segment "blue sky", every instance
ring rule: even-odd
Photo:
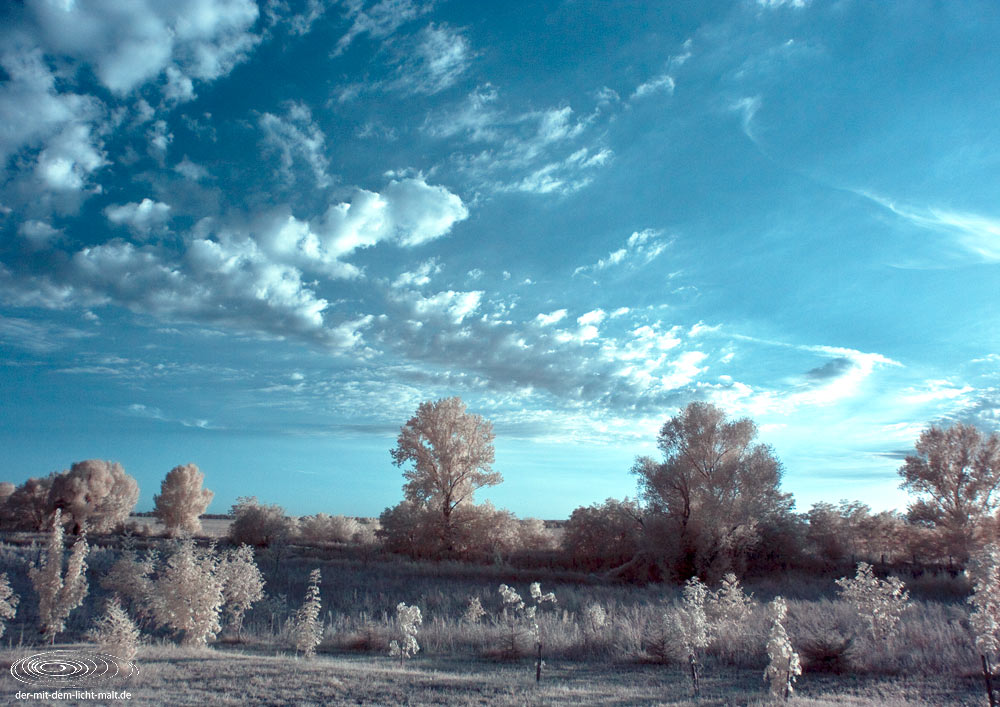
[[[400,427],[423,400],[458,395],[495,425],[502,485],[481,496],[523,515],[565,518],[574,507],[634,493],[632,458],[654,452],[657,428],[689,400],[709,400],[736,416],[751,415],[786,467],[784,484],[804,511],[816,500],[860,499],[877,509],[905,506],[895,471],[921,430],[932,422],[969,421],[994,431],[1000,419],[1000,79],[1000,8],[993,2],[950,3],[777,0],[678,3],[214,0],[30,0],[0,9],[0,383],[7,478],[17,483],[95,457],[119,460],[139,481],[146,510],[171,466],[194,461],[202,467],[220,513],[238,496],[252,494],[298,513],[376,514],[401,498],[402,477],[387,454]]]

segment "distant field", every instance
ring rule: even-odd
[[[202,529],[201,536],[213,538],[220,538],[225,537],[228,533],[228,529],[232,522],[231,519],[205,518],[201,519]],[[148,516],[133,516],[129,519],[138,526],[143,526],[147,527],[151,535],[161,535],[164,531],[164,527],[162,523],[154,517]]]

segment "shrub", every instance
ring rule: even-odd
[[[175,467],[166,475],[161,484],[161,493],[154,496],[154,515],[164,524],[168,536],[174,537],[181,533],[185,533],[193,535],[201,532],[200,515],[205,512],[215,494],[211,490],[203,489],[204,475],[194,463]]]
[[[412,658],[420,649],[416,637],[418,629],[422,622],[422,616],[418,606],[408,606],[402,602],[397,605],[396,634],[399,640],[393,639],[389,646],[389,654],[393,657],[399,657],[401,666],[405,658]]]
[[[221,577],[225,609],[229,615],[229,624],[236,629],[237,638],[240,638],[244,615],[251,606],[263,597],[264,578],[255,562],[253,549],[245,544],[234,550],[229,551],[219,566],[219,573]]]
[[[783,598],[778,596],[768,606],[771,617],[771,627],[766,648],[769,662],[764,674],[764,680],[769,683],[770,692],[773,697],[787,700],[793,692],[792,684],[802,672],[798,654],[794,651],[783,624],[787,613],[787,607]]]
[[[196,547],[192,539],[179,540],[155,583],[154,613],[159,624],[169,627],[182,636],[181,645],[202,646],[215,637],[221,628],[220,612],[224,602],[218,559],[213,546],[203,550]]]
[[[305,599],[303,604],[298,611],[293,621],[292,634],[293,643],[296,651],[301,652],[307,657],[313,656],[322,638],[322,626],[319,620],[321,608],[321,602],[319,585],[321,580],[321,573],[318,568],[311,571]]]
[[[973,556],[967,572],[972,580],[974,591],[969,601],[974,608],[969,621],[975,637],[976,648],[984,659],[995,658],[1000,649],[1000,548],[995,544],[990,544]]]
[[[726,573],[721,581],[720,588],[706,597],[706,609],[712,617],[718,621],[733,623],[742,623],[746,620],[754,604],[752,596],[745,593],[738,579],[734,573]]]
[[[266,547],[285,541],[295,533],[295,522],[287,517],[284,509],[277,505],[263,505],[254,497],[240,497],[229,512],[234,519],[229,528],[228,535],[230,540],[237,545],[245,543],[253,546]]]
[[[875,577],[869,564],[862,562],[857,565],[856,575],[853,579],[843,578],[836,580],[842,598],[851,603],[865,623],[872,638],[878,641],[885,641],[890,639],[896,634],[902,613],[910,606],[909,595],[900,579],[895,577],[890,577],[886,580],[881,580]]]
[[[482,606],[480,599],[477,597],[471,597],[462,616],[462,622],[469,624],[478,624],[480,620],[486,613]]]
[[[5,622],[10,619],[14,618],[20,599],[13,591],[10,586],[6,572],[0,575],[0,637],[4,633],[6,626]]]
[[[117,601],[112,600],[108,602],[104,615],[97,620],[90,634],[90,638],[99,645],[105,652],[120,658],[131,660],[135,657],[139,641],[140,631]]]
[[[297,525],[298,537],[308,543],[344,543],[357,542],[363,534],[363,527],[356,519],[343,516],[332,516],[322,513],[300,518]]]
[[[100,581],[101,587],[115,593],[124,604],[126,608],[130,608],[134,614],[141,619],[152,617],[154,612],[152,599],[154,594],[152,576],[155,569],[157,554],[153,550],[142,559],[138,558],[132,541],[128,539],[121,554],[105,575]]]
[[[699,656],[707,647],[712,637],[712,627],[708,620],[705,609],[709,593],[707,587],[695,576],[685,584],[681,605],[671,615],[670,622],[680,646],[690,666],[693,690],[696,697],[700,694],[699,671]]]
[[[61,514],[58,509],[53,516],[47,546],[38,566],[30,567],[29,576],[39,598],[39,615],[42,632],[50,637],[50,642],[54,644],[55,636],[64,629],[66,620],[71,612],[81,604],[88,591],[85,559],[89,549],[85,535],[81,534],[74,545],[63,574],[63,541],[64,535]]]

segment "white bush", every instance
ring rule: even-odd
[[[203,646],[221,630],[220,614],[224,601],[222,589],[223,583],[218,570],[219,562],[213,547],[203,550],[196,547],[193,540],[185,539],[178,542],[155,583],[154,612],[158,623],[168,627],[182,635],[182,645]]]
[[[263,598],[265,581],[255,562],[253,548],[244,544],[237,548],[228,552],[219,566],[225,608],[229,616],[229,624],[236,629],[237,637],[240,636],[244,616],[253,604]]]
[[[973,584],[974,594],[968,599],[974,608],[970,618],[970,623],[973,630],[977,650],[986,658],[995,657],[1000,649],[1000,548],[995,544],[989,544],[972,558],[967,572]]]
[[[390,656],[399,658],[401,665],[404,659],[412,658],[420,649],[416,637],[419,627],[422,623],[422,615],[418,606],[408,606],[402,602],[397,605],[396,631],[399,640],[391,640],[389,647]]]
[[[857,565],[856,575],[853,579],[843,578],[836,580],[842,598],[852,604],[866,625],[872,638],[876,640],[885,641],[890,639],[896,634],[902,613],[911,606],[908,594],[901,579],[892,576],[885,580],[881,580],[874,576],[871,565],[862,562]]]
[[[718,620],[733,623],[742,623],[747,619],[754,604],[753,597],[745,593],[738,579],[734,573],[728,573],[723,576],[719,589],[709,595],[707,603],[707,608],[710,614]]]
[[[14,618],[20,599],[13,591],[9,584],[7,575],[4,573],[0,575],[0,637],[4,633],[6,626],[5,622],[10,619]]]
[[[480,599],[477,597],[471,597],[462,616],[462,621],[469,624],[478,624],[480,620],[486,613],[482,606]]]
[[[140,560],[133,546],[129,543],[112,566],[100,580],[101,587],[114,593],[140,618],[152,617],[154,611],[153,604],[154,589],[151,577],[154,573],[157,555],[152,551]]]
[[[766,649],[769,662],[764,674],[764,680],[768,682],[773,697],[787,700],[792,693],[792,684],[802,671],[798,655],[793,648],[783,624],[787,614],[787,607],[783,598],[778,596],[767,606],[772,620]]]
[[[90,636],[106,653],[128,660],[133,660],[137,652],[140,633],[138,629],[118,602],[113,600],[108,603],[105,613],[96,622]]]
[[[61,514],[58,509],[54,514],[46,548],[38,566],[30,568],[29,577],[39,597],[39,617],[43,633],[49,636],[50,642],[54,643],[55,636],[65,628],[65,622],[71,612],[81,604],[88,591],[85,559],[89,549],[85,536],[81,534],[75,543],[63,574],[63,541],[64,535]]]
[[[311,571],[305,601],[298,611],[293,621],[292,632],[292,638],[295,649],[307,657],[313,656],[322,639],[322,626],[319,620],[321,608],[321,602],[319,586],[322,574],[318,568]]]

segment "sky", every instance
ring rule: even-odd
[[[92,457],[119,461],[141,484],[140,510],[148,510],[169,468],[194,461],[217,496],[209,512],[225,512],[238,496],[253,495],[295,513],[374,515],[401,500],[403,478],[388,454],[400,429],[422,401],[456,396],[494,424],[500,485],[477,495],[523,516],[565,518],[576,507],[636,494],[630,466],[637,455],[655,455],[658,428],[689,401],[704,400],[752,420],[784,465],[784,486],[804,512],[815,501],[861,500],[877,510],[906,507],[896,471],[923,428],[963,420],[994,432],[1000,423],[1000,57],[1000,6],[993,2],[762,0],[669,2],[333,0],[29,0],[0,7],[0,437],[8,480],[19,483]]]

